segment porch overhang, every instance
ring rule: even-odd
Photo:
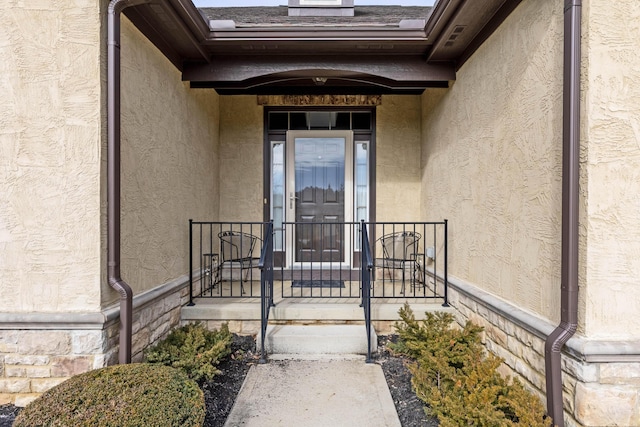
[[[383,56],[336,57],[326,56],[245,56],[217,57],[207,64],[184,64],[183,79],[191,82],[192,87],[207,87],[214,88],[221,94],[243,93],[250,92],[258,94],[295,94],[303,91],[310,94],[332,94],[421,93],[426,87],[447,87],[449,81],[455,80],[455,70],[452,64],[429,64],[420,57],[403,56],[392,60]]]
[[[191,82],[192,87],[214,88],[221,94],[363,94],[420,93],[428,87],[447,87],[455,78],[456,71],[494,31],[522,0],[438,0],[433,7],[416,8],[406,17],[401,16],[408,9],[396,8],[399,14],[389,18],[380,13],[381,23],[367,21],[356,7],[356,21],[343,17],[325,21],[301,17],[289,18],[279,17],[286,8],[258,8],[265,16],[240,22],[244,10],[236,11],[234,16],[226,17],[222,8],[197,9],[190,0],[152,0],[151,3],[128,8],[125,14],[164,54],[183,74],[183,80]],[[326,78],[320,86],[312,77]]]

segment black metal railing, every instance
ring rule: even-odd
[[[265,348],[266,332],[269,318],[270,308],[275,306],[273,298],[273,222],[269,222],[266,228],[264,241],[258,265],[261,271],[261,352],[260,363],[266,363],[266,353]]]
[[[190,252],[189,256],[190,274],[190,306],[195,298],[260,297],[260,275],[258,271],[258,264],[264,240],[265,231],[269,223],[259,222],[205,222],[189,220]]]
[[[367,230],[367,226],[363,221],[361,225],[361,262],[362,296],[362,305],[364,312],[365,324],[365,328],[367,336],[367,353],[366,362],[371,364],[373,360],[371,356],[372,351],[371,334],[371,274],[374,264]]]
[[[409,298],[444,299],[444,305],[448,307],[448,284],[447,273],[448,251],[448,220],[435,222],[374,222],[368,223],[368,233],[371,237],[374,262],[374,282],[371,298]],[[438,279],[439,272],[444,272],[443,280]]]
[[[367,240],[371,255],[372,268],[370,272],[370,298],[432,299],[444,301],[443,305],[448,306],[447,264],[448,260],[448,224],[446,220],[438,222],[370,222],[352,223],[284,222],[270,232],[266,231],[270,223],[256,222],[190,222],[190,285],[192,298],[261,297],[262,291],[258,268],[267,233],[272,241],[269,245],[272,250],[270,267],[271,281],[277,287],[282,298],[362,298],[363,227],[367,228]]]

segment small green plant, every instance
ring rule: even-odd
[[[405,305],[399,312],[402,321],[395,324],[399,339],[396,344],[389,344],[392,350],[408,356],[415,361],[410,367],[412,374],[412,383],[418,397],[429,405],[431,413],[438,417],[442,427],[454,427],[465,425],[495,427],[507,427],[521,425],[536,427],[546,427],[551,425],[551,419],[545,419],[545,411],[540,401],[523,387],[519,381],[502,377],[497,370],[504,361],[492,354],[485,354],[481,339],[482,328],[468,321],[463,328],[452,328],[453,316],[447,313],[426,313],[426,319],[418,322],[409,306]]]
[[[179,370],[159,365],[139,364],[129,364],[112,366],[77,375],[49,390],[25,407],[18,415],[13,425],[17,427],[56,426],[95,427],[126,427],[157,426],[194,427],[203,425],[205,414],[205,405],[203,393],[196,383]]]
[[[208,331],[200,322],[183,326],[171,332],[165,340],[150,348],[145,351],[145,360],[149,363],[169,366],[183,370],[189,378],[199,382],[210,379],[219,372],[217,366],[222,358],[230,354],[231,348],[232,336],[229,331],[227,324],[223,324],[219,330]]]

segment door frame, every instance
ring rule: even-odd
[[[377,123],[375,106],[264,106],[263,112],[263,221],[268,223],[271,219],[271,196],[272,186],[271,177],[272,155],[272,141],[286,142],[286,134],[289,128],[269,128],[269,113],[289,113],[313,111],[325,112],[329,111],[359,113],[370,113],[370,128],[352,128],[353,136],[353,143],[366,141],[369,145],[369,202],[369,222],[375,222],[377,217],[376,200],[376,171],[377,167],[376,142],[376,133]],[[284,251],[274,251],[274,265],[282,266],[286,263]],[[353,268],[357,267],[359,259],[356,257]]]
[[[296,168],[295,161],[295,139],[300,138],[343,138],[345,143],[343,156],[344,162],[344,184],[345,188],[343,212],[345,224],[353,222],[354,214],[354,194],[353,190],[354,178],[353,174],[354,164],[353,154],[354,150],[353,132],[349,130],[291,130],[286,133],[285,152],[285,202],[287,207],[285,211],[285,222],[295,222],[296,218],[295,185]],[[344,238],[343,259],[338,262],[307,262],[295,261],[297,239],[295,226],[284,243],[284,250],[287,255],[285,267],[296,268],[304,268],[311,265],[320,265],[350,267],[352,257],[351,252],[351,238]],[[349,227],[344,225],[343,236],[349,236]]]

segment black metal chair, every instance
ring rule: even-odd
[[[257,245],[258,241],[263,242],[260,238],[252,234],[238,231],[223,231],[218,234],[220,241],[221,250],[220,257],[220,271],[226,264],[231,268],[235,266],[240,266],[241,286],[241,294],[245,293],[243,282],[247,281],[250,270],[258,267],[261,244]],[[244,271],[244,278],[241,277]],[[256,252],[256,246],[259,246]]]
[[[418,243],[421,237],[420,233],[412,231],[401,231],[384,235],[376,240],[380,244],[382,257],[375,258],[375,267],[383,268],[383,276],[385,268],[388,272],[390,281],[394,281],[391,275],[391,270],[402,270],[402,281],[401,294],[405,294],[405,288],[406,270],[410,268],[411,274],[411,284],[415,287],[420,285],[424,287],[424,278],[422,262],[418,249]]]

